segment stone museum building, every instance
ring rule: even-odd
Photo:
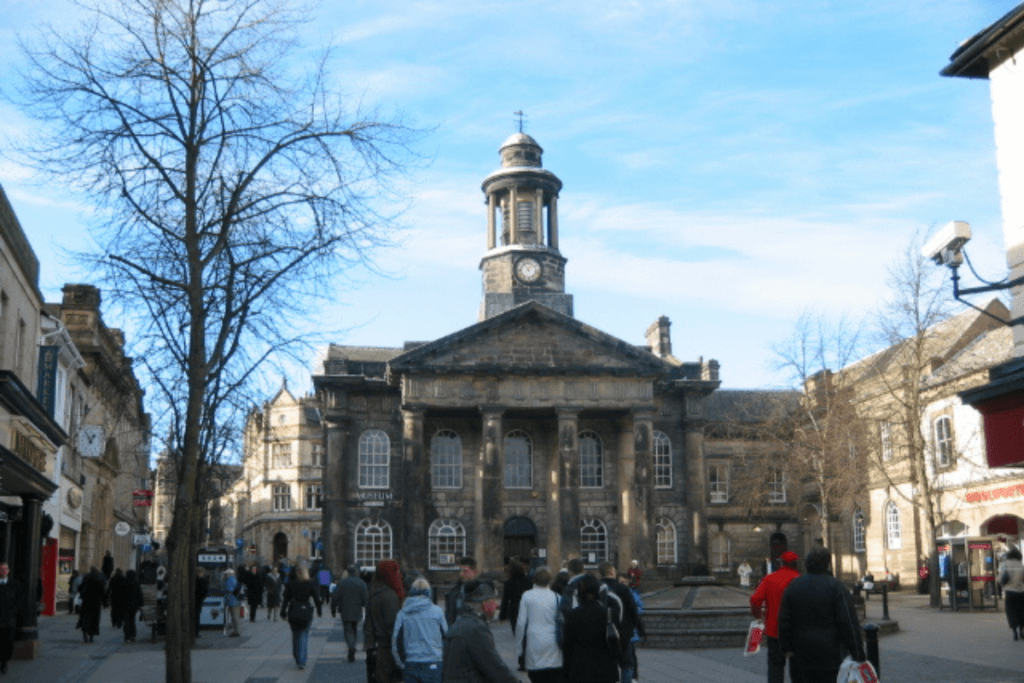
[[[372,568],[380,558],[396,557],[405,566],[433,572],[456,569],[458,557],[472,554],[483,568],[500,567],[507,556],[527,556],[556,568],[574,556],[593,566],[607,559],[622,567],[637,558],[644,566],[677,573],[709,566],[703,401],[720,386],[716,360],[685,362],[672,356],[669,319],[659,317],[646,332],[647,345],[635,345],[589,326],[573,317],[573,296],[565,290],[566,258],[559,249],[558,197],[563,183],[542,165],[542,148],[532,137],[519,132],[500,147],[501,167],[484,179],[486,247],[481,263],[483,294],[478,323],[431,342],[391,348],[330,345],[314,377],[325,436],[323,526],[327,566]]]

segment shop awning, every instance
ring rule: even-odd
[[[1024,358],[1018,358],[990,369],[990,380],[987,384],[958,393],[962,400],[979,411],[983,415],[987,460],[990,468],[1011,467],[1024,467]]]

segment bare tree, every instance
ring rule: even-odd
[[[385,240],[391,219],[382,213],[396,174],[408,167],[410,145],[417,133],[401,122],[347,107],[344,99],[332,91],[326,54],[309,69],[300,68],[297,38],[301,15],[282,0],[128,0],[112,3],[87,0],[78,6],[87,18],[77,32],[63,34],[50,29],[22,47],[27,63],[14,99],[38,124],[33,140],[21,147],[21,158],[99,203],[101,218],[94,235],[101,250],[95,261],[105,272],[107,286],[125,310],[136,314],[143,345],[137,351],[149,371],[180,461],[169,547],[166,678],[169,683],[191,682],[190,613],[202,470],[223,444],[222,419],[260,365],[293,342],[311,294],[327,295],[323,285],[339,270],[364,260],[368,251]]]
[[[846,375],[838,370],[852,363],[860,349],[860,329],[844,319],[832,323],[820,315],[805,313],[799,319],[789,340],[774,347],[777,369],[787,373],[800,391],[800,399],[785,415],[785,421],[775,426],[775,431],[786,443],[786,448],[776,451],[783,455],[783,463],[767,462],[768,466],[780,469],[798,490],[792,504],[799,506],[812,505],[818,513],[822,542],[829,547],[834,547],[833,521],[854,508],[865,484],[863,461],[864,424],[857,412]]]
[[[945,322],[950,316],[950,299],[943,286],[942,272],[921,255],[921,235],[916,235],[889,268],[888,297],[876,320],[876,334],[884,349],[851,370],[851,377],[858,385],[858,398],[862,411],[879,424],[881,447],[869,450],[873,470],[895,493],[911,504],[924,525],[924,540],[917,538],[919,561],[925,561],[930,569],[932,602],[935,607],[939,601],[937,558],[934,542],[939,521],[937,514],[937,495],[927,465],[929,444],[925,436],[925,382],[936,360],[944,360],[956,350],[953,344],[960,335]]]

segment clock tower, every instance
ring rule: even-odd
[[[566,260],[558,250],[557,198],[562,184],[556,175],[542,168],[542,147],[530,136],[519,131],[507,139],[500,148],[501,168],[487,176],[481,185],[487,204],[487,251],[481,261],[484,297],[479,318],[485,320],[526,302],[532,300],[567,316],[573,316],[572,296],[565,293],[564,273]]]

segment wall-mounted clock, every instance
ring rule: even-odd
[[[522,281],[528,283],[536,282],[541,277],[541,265],[535,259],[527,257],[519,260],[516,264],[515,271],[518,278]]]
[[[80,454],[85,457],[99,457],[104,453],[105,437],[104,429],[102,425],[84,425],[79,429],[78,436],[78,449]]]

